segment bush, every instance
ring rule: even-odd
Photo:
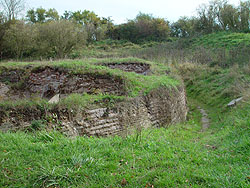
[[[38,27],[38,37],[37,42],[39,47],[40,55],[43,56],[46,54],[47,58],[48,57],[64,58],[65,57],[71,52],[79,45],[83,45],[85,42],[85,36],[86,36],[83,30],[70,21],[64,20],[60,20],[62,21],[53,21],[43,24],[39,24]]]
[[[18,59],[22,59],[24,55],[25,56],[30,56],[32,53],[35,47],[35,41],[37,33],[35,29],[36,28],[29,24],[25,24],[24,21],[15,21],[15,23],[14,24],[10,24],[9,28],[5,31],[3,38],[3,45],[5,49],[5,53],[9,54],[13,57],[17,58]]]
[[[128,40],[135,43],[140,43],[144,41],[162,41],[166,40],[169,36],[170,30],[169,24],[166,20],[159,18],[155,18],[148,14],[147,14],[139,13],[136,18],[133,20],[128,21],[126,24],[119,25],[112,30],[110,35],[113,39],[124,40]]]

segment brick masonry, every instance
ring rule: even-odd
[[[180,86],[177,88],[168,88],[164,87],[156,89],[147,94],[146,96],[142,95],[135,98],[128,98],[123,101],[117,102],[111,106],[80,109],[76,111],[69,109],[61,109],[59,105],[50,110],[42,107],[35,107],[25,108],[19,107],[6,109],[0,108],[0,130],[4,131],[29,129],[32,121],[42,119],[47,120],[49,129],[55,129],[60,131],[69,136],[83,136],[81,135],[96,136],[123,135],[130,134],[133,130],[138,129],[152,127],[160,127],[185,121],[187,112],[186,96],[184,86]],[[41,67],[28,73],[18,70],[4,71],[0,76],[0,100],[26,98],[36,94],[40,97],[49,98],[57,94],[66,95],[72,93],[84,93],[94,94],[97,92],[119,95],[126,95],[123,80],[118,77],[111,77],[107,75],[99,75],[89,74],[75,75],[69,74],[63,70],[47,67]],[[109,68],[119,68],[125,71],[134,71],[141,74],[148,74],[150,66],[141,64],[123,64],[118,65],[108,64]],[[23,78],[24,73],[26,74],[23,87],[14,90],[4,83],[19,83]]]
[[[0,130],[4,131],[11,130],[25,129],[30,126],[31,121],[35,119],[44,119],[48,118],[53,119],[49,127],[60,131],[69,136],[83,136],[81,135],[96,136],[123,135],[130,134],[133,130],[138,129],[152,127],[160,127],[185,121],[187,113],[187,108],[185,91],[183,87],[180,87],[176,89],[171,89],[161,88],[153,91],[145,96],[141,96],[116,103],[115,105],[111,107],[86,109],[78,110],[78,112],[71,113],[69,110],[65,109],[49,111],[46,112],[38,109],[27,109],[27,111],[18,111],[18,109],[14,110],[8,112],[8,115],[0,115]]]

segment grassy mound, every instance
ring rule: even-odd
[[[43,67],[52,67],[57,68],[63,70],[67,70],[67,74],[74,75],[83,74],[102,75],[106,75],[112,77],[116,77],[122,80],[125,88],[126,96],[118,96],[100,93],[96,92],[93,96],[85,93],[81,94],[70,94],[68,97],[61,101],[61,105],[69,106],[76,105],[81,106],[85,106],[96,101],[101,101],[106,99],[119,100],[125,97],[135,97],[139,95],[144,95],[154,89],[161,87],[174,87],[180,84],[180,81],[172,75],[166,75],[166,72],[169,72],[169,68],[166,67],[160,64],[156,64],[144,60],[133,58],[125,58],[121,59],[93,59],[73,61],[42,62],[16,62],[0,63],[0,72],[7,72],[11,70],[21,70],[25,72],[27,67],[32,66],[32,70],[40,69]],[[131,63],[145,63],[151,65],[151,75],[146,76],[134,73],[135,72],[125,72],[121,70],[117,69],[111,69],[105,66],[101,66],[102,63],[124,63],[122,62]],[[39,103],[43,105],[48,105],[47,100],[39,98],[32,98],[25,100],[19,100],[15,102],[11,101],[1,101],[0,105],[2,108],[8,106],[16,107],[15,105],[21,106],[25,105],[31,107],[32,103],[38,105]],[[15,87],[20,84],[16,83]]]
[[[249,92],[250,94],[249,87],[250,80],[249,71],[249,65],[242,67],[236,66],[226,69],[221,68],[217,66],[215,67],[211,67],[204,65],[200,65],[189,63],[185,63],[178,67],[180,73],[183,77],[186,84],[188,93],[191,97],[195,98],[201,102],[210,106],[218,108],[224,109],[229,102],[234,99],[240,97],[244,97],[247,101],[249,98]]]
[[[240,33],[222,32],[217,32],[219,33],[214,33],[207,35],[205,35],[199,38],[194,39],[192,44],[194,48],[195,47],[202,46],[206,48],[226,48],[228,49],[241,46],[243,47],[244,46],[249,47],[250,45],[250,34],[248,33]]]

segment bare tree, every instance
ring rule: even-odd
[[[3,11],[8,19],[9,20],[13,20],[24,10],[25,6],[25,0],[0,0],[0,8],[4,9],[3,10]]]

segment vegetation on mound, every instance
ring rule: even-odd
[[[209,67],[204,65],[200,65],[188,63],[184,63],[178,67],[180,73],[183,77],[185,81],[187,88],[188,94],[193,97],[197,99],[201,102],[211,106],[222,108],[226,107],[226,106],[231,100],[240,97],[244,97],[247,101],[249,98],[249,92],[250,94],[249,87],[250,80],[249,73],[249,65],[242,68],[237,66],[227,69],[223,69],[219,67]]]
[[[160,64],[158,65],[148,61],[142,60],[135,58],[126,58],[122,59],[94,59],[71,61],[42,62],[8,62],[0,64],[0,72],[15,69],[19,69],[25,71],[28,66],[32,65],[32,70],[40,69],[43,67],[54,67],[68,72],[68,74],[76,75],[81,74],[106,75],[113,77],[117,77],[123,80],[126,92],[128,97],[135,97],[139,95],[145,95],[152,90],[162,87],[170,88],[174,88],[180,84],[180,81],[173,75],[166,75],[166,72],[169,72],[169,68],[164,66]],[[70,95],[65,99],[60,102],[60,105],[67,105],[71,106],[74,104],[80,107],[85,106],[90,102],[103,100],[104,101],[108,98],[114,101],[118,99],[121,100],[125,98],[125,96],[117,96],[100,93],[96,93],[92,96],[84,93],[82,95],[78,94],[74,94]],[[101,66],[101,63],[124,63],[122,62],[131,63],[146,63],[151,65],[152,75],[145,76],[131,72],[125,72],[121,70],[115,69],[111,69],[105,66]],[[40,105],[53,106],[55,105],[48,105],[46,101],[38,98],[31,99],[27,100],[18,101],[14,103],[9,101],[5,101],[1,102],[0,106],[8,108],[22,105],[20,106]]]
[[[229,49],[237,47],[250,47],[250,33],[246,33],[228,32],[217,32],[219,33],[214,33],[202,36],[203,37],[196,38],[192,40],[192,45],[193,47],[197,47],[202,46],[206,48],[216,48],[216,49],[220,48],[224,48]]]
[[[61,99],[59,103],[55,104],[48,103],[48,100],[39,98],[22,99],[14,101],[8,101],[10,100],[2,101],[0,103],[0,107],[3,113],[6,111],[16,109],[14,110],[31,109],[38,110],[40,109],[41,111],[55,109],[62,109],[67,108],[73,110],[81,109],[82,108],[99,107],[103,106],[104,107],[109,107],[113,105],[116,102],[125,100],[125,96],[108,95],[102,94],[90,95],[85,93],[83,94],[71,94],[65,98]]]

